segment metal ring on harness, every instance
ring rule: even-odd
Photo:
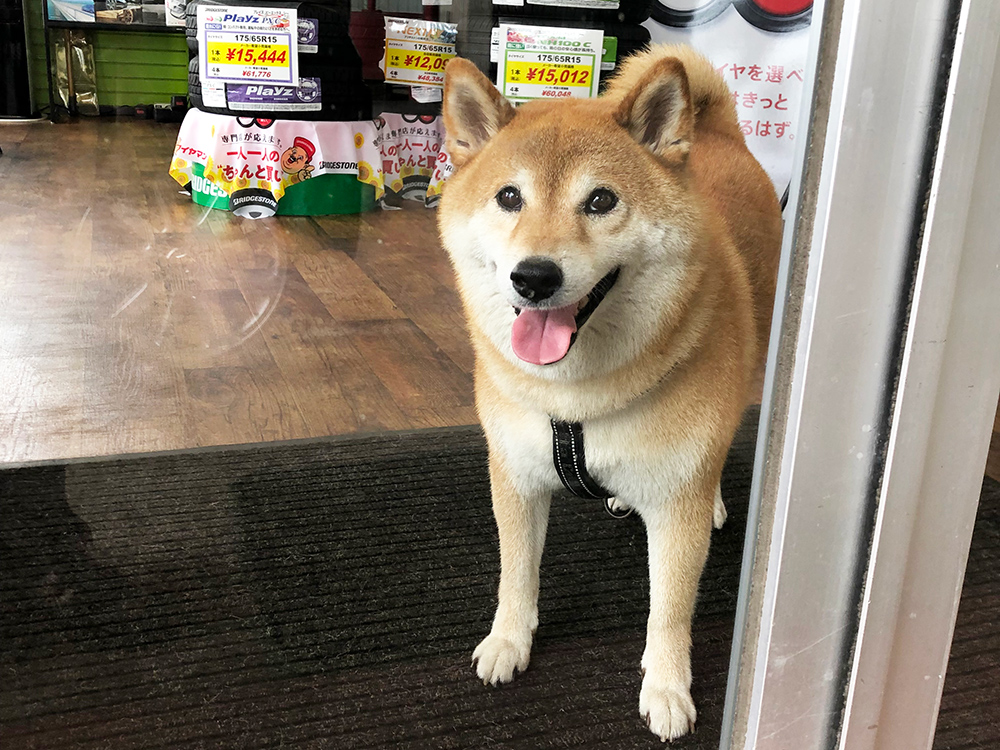
[[[626,506],[625,511],[613,508],[614,497],[609,497],[604,500],[606,510],[613,518],[620,519],[625,518],[632,514],[633,510],[632,506]]]

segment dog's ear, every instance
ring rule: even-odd
[[[634,139],[657,155],[672,163],[681,164],[686,160],[689,151],[694,122],[688,80],[682,63],[675,58],[664,58],[652,65],[623,97],[615,113],[615,118],[631,135]]]
[[[446,146],[452,162],[457,168],[467,162],[505,125],[515,116],[514,108],[472,62],[462,58],[452,58],[447,64],[445,70],[445,83],[442,109],[446,135]]]

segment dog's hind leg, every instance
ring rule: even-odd
[[[472,659],[479,677],[486,684],[495,685],[512,681],[516,670],[523,672],[528,666],[533,635],[538,623],[539,570],[546,532],[552,492],[543,491],[527,494],[516,487],[501,458],[491,451],[490,471],[494,513],[498,528],[501,558],[501,572],[498,595],[498,605],[490,634],[475,649]]]
[[[716,485],[713,514],[713,527],[716,529],[721,529],[727,520],[728,514],[721,495],[721,485]]]
[[[639,710],[651,730],[663,740],[672,740],[694,729],[696,710],[690,693],[691,679],[690,655],[691,641],[691,625],[698,583],[708,552],[712,521],[713,490],[709,487],[690,488],[677,493],[666,502],[643,510],[642,515],[647,529],[650,579],[650,611],[648,620],[646,645],[641,664],[643,673]]]

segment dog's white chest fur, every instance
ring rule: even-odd
[[[640,420],[632,415],[641,411],[632,409],[583,423],[584,453],[587,470],[594,479],[621,500],[640,511],[651,504],[660,505],[673,493],[697,474],[702,458],[702,452],[696,443],[663,445],[651,440]],[[554,464],[552,427],[549,416],[541,412],[525,409],[493,415],[488,428],[495,439],[494,447],[501,452],[520,491],[529,495],[561,489],[562,485]]]

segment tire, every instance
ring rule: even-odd
[[[237,7],[296,7],[300,18],[313,18],[319,21],[319,34],[318,45],[320,49],[333,50],[341,48],[348,34],[351,17],[349,3],[342,0],[330,3],[306,2],[282,2],[275,0],[227,0],[225,4]],[[187,5],[185,23],[185,33],[189,52],[198,52],[197,27],[197,6],[202,5],[219,5],[211,0],[190,0]]]
[[[651,36],[650,31],[643,26],[630,24],[609,24],[603,28],[605,36],[612,36],[618,38],[620,43],[623,40],[631,42],[636,41],[640,41],[646,43],[650,42]]]
[[[480,42],[467,42],[458,44],[458,55],[465,56],[468,54],[490,54],[491,46],[489,42],[482,43]]]
[[[528,3],[521,7],[497,6],[504,16],[516,15],[519,19],[518,23],[546,25],[567,25],[561,22],[572,21],[601,24],[620,23],[637,24],[649,19],[655,0],[619,0],[619,8],[615,10],[598,10],[586,8],[574,8],[558,6],[538,5]],[[542,23],[541,19],[549,21],[549,23]],[[559,24],[550,23],[558,20]]]
[[[195,7],[197,3],[193,1],[187,3],[187,10],[185,20],[185,31],[186,41],[189,52],[197,55],[198,51],[197,28],[197,20]]]
[[[786,33],[807,27],[811,24],[812,10],[812,3],[799,2],[793,5],[791,10],[785,13],[780,13],[766,10],[757,2],[750,0],[734,0],[733,4],[739,14],[749,23],[757,28],[767,32],[776,33]]]
[[[488,16],[477,16],[468,18],[465,24],[459,29],[459,40],[463,35],[478,34],[485,34],[489,35],[496,24],[492,15]]]
[[[189,98],[196,96],[200,99],[202,94],[199,72],[199,58],[196,54],[189,62],[188,71],[188,92]]]
[[[272,119],[326,121],[334,120],[345,121],[371,119],[372,101],[371,92],[360,78],[360,69],[352,66],[340,66],[323,63],[303,62],[300,66],[300,76],[304,78],[318,78],[320,82],[322,108],[317,111],[287,112],[263,110],[250,112],[219,107],[212,107],[204,105],[197,56],[189,62],[188,91],[192,106],[207,112],[232,116],[250,116]]]
[[[700,6],[694,9],[678,10],[671,7],[668,3],[655,2],[652,12],[653,19],[661,24],[675,28],[690,28],[707,23],[715,18],[730,7],[732,0],[707,0]]]
[[[615,37],[618,43],[616,53],[616,69],[626,58],[644,48],[651,42],[651,36],[649,30],[642,26],[628,25],[608,25],[605,36]]]

